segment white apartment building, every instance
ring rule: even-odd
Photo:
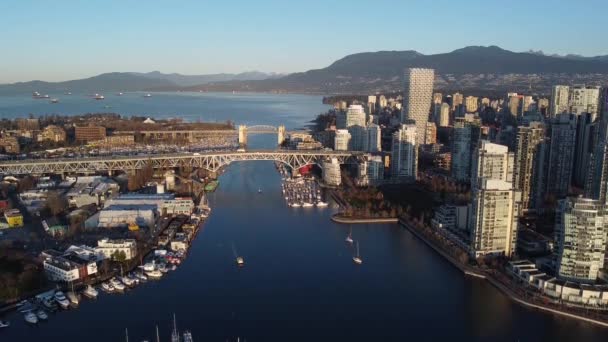
[[[512,182],[513,176],[513,153],[509,152],[506,146],[495,144],[482,140],[473,155],[471,178],[472,197],[471,204],[471,213],[469,217],[470,243],[471,254],[475,257],[490,254],[503,254],[509,257],[514,253],[517,239],[517,221],[520,210],[521,193],[515,190]]]
[[[103,254],[107,258],[111,258],[114,253],[119,252],[124,252],[127,260],[134,258],[137,254],[137,250],[136,241],[133,239],[111,239],[105,238],[98,241],[98,245],[95,250],[99,253]]]
[[[324,182],[328,185],[335,186],[339,186],[341,183],[341,175],[340,164],[336,158],[331,158],[331,159],[323,161],[322,166],[322,177]]]
[[[339,151],[347,151],[349,148],[351,137],[351,136],[348,130],[344,129],[339,129],[335,131],[334,146],[334,150]]]
[[[418,129],[417,125],[411,124],[402,124],[400,129],[393,134],[392,142],[391,161],[391,174],[393,178],[397,178],[406,179],[412,181],[416,179],[417,173],[417,156],[418,150],[417,137]],[[426,128],[426,123],[424,125]]]
[[[606,249],[608,226],[608,215],[606,204],[599,201],[585,198],[570,197],[560,201],[558,207],[556,218],[555,231],[557,262],[557,276],[564,280],[588,283],[594,283],[598,277],[599,270],[603,268]]]
[[[557,114],[566,113],[569,111],[569,86],[563,85],[556,85],[552,87],[552,91],[550,105],[550,116],[554,118]]]

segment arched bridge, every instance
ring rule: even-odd
[[[267,125],[256,125],[252,126],[247,126],[246,128],[248,133],[278,133],[279,129],[278,127]]]
[[[4,162],[0,163],[0,175],[47,174],[87,174],[100,172],[129,171],[141,169],[150,164],[156,169],[165,169],[185,167],[201,168],[212,172],[216,172],[226,165],[236,161],[268,160],[281,162],[293,169],[298,169],[306,165],[315,164],[321,165],[322,160],[329,158],[336,158],[341,164],[345,163],[356,162],[357,158],[365,155],[361,152],[341,151],[309,151],[277,150],[275,151],[219,152],[199,153],[165,154],[153,155],[108,157],[104,158],[95,158],[36,160],[31,160]]]
[[[256,125],[252,126],[240,125],[238,127],[238,140],[239,144],[243,145],[247,145],[247,137],[248,133],[266,133],[277,134],[277,140],[279,146],[284,142],[286,135],[285,126],[281,125],[277,127],[266,125]]]

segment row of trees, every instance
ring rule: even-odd
[[[17,299],[23,295],[42,288],[47,285],[47,280],[41,267],[23,251],[14,249],[9,246],[0,246],[0,301],[5,302]]]

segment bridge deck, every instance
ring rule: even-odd
[[[234,161],[261,160],[272,160],[282,162],[293,168],[297,168],[310,164],[319,164],[323,159],[335,157],[343,163],[348,159],[363,156],[362,152],[340,151],[306,151],[284,150],[255,150],[257,151],[234,152],[181,153],[169,154],[148,154],[136,156],[122,156],[70,159],[55,159],[8,161],[0,162],[0,175],[63,173],[91,173],[105,171],[132,170],[140,169],[149,164],[156,168],[164,168],[188,167],[203,168],[214,172]]]

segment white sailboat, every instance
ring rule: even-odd
[[[180,342],[180,336],[177,330],[175,314],[174,315],[174,322],[173,330],[171,336],[171,342]]]
[[[352,226],[349,231],[349,233],[346,238],[345,241],[351,244],[353,243],[352,234]]]
[[[359,253],[359,244],[357,240],[356,249],[356,254],[353,258],[354,263],[358,265],[362,264],[362,260]]]

